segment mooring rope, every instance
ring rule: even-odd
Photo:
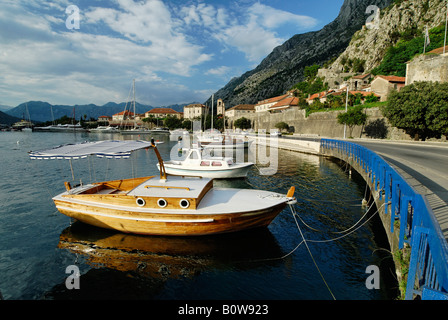
[[[339,231],[326,231],[317,229],[310,226],[301,218],[299,214],[295,213],[302,223],[308,228],[314,231],[319,232],[325,232],[338,234],[342,233],[346,233],[350,231],[350,230],[354,228],[366,217],[370,210],[375,204],[375,202],[372,202],[371,206],[367,209],[364,215],[353,225],[349,228],[345,230]],[[379,196],[380,192],[379,194],[378,192],[378,198]]]
[[[336,300],[336,298],[330,288],[315,260],[309,247],[307,241],[304,236],[298,222],[297,221],[296,217],[295,219],[296,213],[294,207],[290,204],[291,211],[296,224],[301,236],[303,240],[302,242],[304,243],[311,258],[315,266],[323,281],[329,292],[334,300]]]

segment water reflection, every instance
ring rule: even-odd
[[[143,295],[134,293],[123,298],[121,290],[117,290],[117,281],[123,284],[127,282],[129,286],[136,286],[135,279],[140,281],[139,286],[149,286],[154,289],[153,296],[162,289],[165,282],[171,279],[192,279],[204,272],[211,270],[217,270],[236,269],[242,271],[249,271],[261,264],[266,265],[285,254],[267,227],[243,232],[202,237],[179,237],[145,236],[121,233],[84,224],[80,222],[75,222],[61,233],[58,247],[85,258],[85,263],[91,267],[89,271],[81,276],[81,283],[88,289],[78,290],[67,290],[64,283],[56,286],[44,296],[48,299],[102,299],[105,289],[93,283],[102,283],[107,279],[113,279],[114,288],[112,293],[109,289],[106,295],[108,299],[128,299],[148,297],[148,291]]]

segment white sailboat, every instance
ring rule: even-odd
[[[137,126],[136,118],[135,95],[135,79],[133,79],[133,121],[134,125],[133,128],[123,130],[119,131],[124,135],[135,134],[141,134],[150,133],[150,131],[148,128],[142,127]]]

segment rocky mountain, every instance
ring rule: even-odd
[[[20,119],[9,115],[1,111],[0,112],[0,127],[1,125],[5,125],[9,126],[16,122],[20,121]]]
[[[361,29],[369,15],[365,13],[368,6],[375,5],[381,9],[388,6],[393,0],[345,0],[337,18],[320,30],[296,35],[274,50],[254,69],[237,78],[233,78],[227,85],[215,93],[215,98],[222,98],[227,106],[246,103],[256,103],[260,100],[282,94],[298,82],[304,80],[303,73],[304,67],[315,64],[322,64],[333,58],[337,58],[348,46],[355,32]]]
[[[426,28],[430,29],[436,27],[445,22],[446,6],[446,0],[420,0],[406,1],[400,0],[393,3],[388,7],[381,11],[378,19],[373,19],[371,27],[364,26],[354,34],[348,46],[344,51],[329,68],[333,72],[344,71],[354,71],[347,65],[347,61],[363,61],[364,65],[363,69],[367,72],[378,66],[382,61],[387,49],[395,44],[404,37],[422,36],[423,32]]]
[[[53,105],[47,102],[37,101],[29,101],[19,105],[14,108],[7,111],[6,114],[22,119],[30,119],[34,122],[43,122],[61,118],[63,116],[73,117],[74,114],[76,119],[84,118],[85,114],[87,119],[93,118],[96,119],[101,115],[111,116],[116,113],[123,111],[125,109],[126,103],[119,103],[109,102],[102,106],[94,105],[96,104],[78,105],[73,106],[67,105]],[[143,113],[151,109],[153,107],[136,103],[136,113]],[[129,102],[127,105],[127,110],[129,110]]]
[[[21,119],[30,119],[34,122],[43,122],[61,118],[62,116],[73,117],[74,112],[76,119],[84,118],[84,114],[87,120],[91,118],[96,119],[100,116],[111,116],[126,109],[133,111],[130,107],[130,103],[121,102],[121,103],[109,102],[101,106],[93,104],[83,105],[77,105],[73,106],[69,105],[53,105],[47,102],[37,101],[30,101],[21,104],[5,112],[7,115]],[[153,106],[142,104],[136,102],[136,113],[141,114],[153,109]],[[168,107],[180,112],[183,112],[184,105],[173,105]],[[10,121],[0,122],[8,125]]]

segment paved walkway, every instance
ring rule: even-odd
[[[426,197],[444,234],[446,239],[448,239],[448,143],[400,141],[382,141],[362,139],[355,139],[350,141],[366,147],[375,152],[382,157],[402,175],[415,190]]]

